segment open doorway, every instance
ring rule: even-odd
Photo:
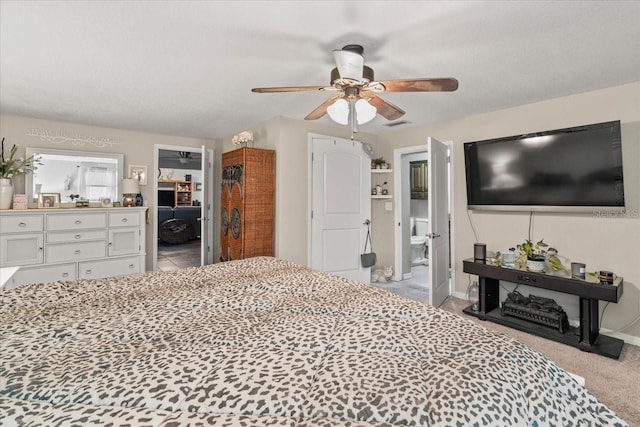
[[[154,188],[156,214],[154,220],[154,270],[169,271],[210,263],[211,235],[207,231],[206,223],[210,209],[209,194],[211,185],[206,185],[210,169],[202,158],[203,154],[212,157],[208,150],[201,148],[157,145],[155,149],[155,162],[156,166]]]
[[[437,305],[450,294],[451,282],[451,225],[449,219],[451,215],[451,173],[449,157],[450,147],[429,137],[427,144],[394,150],[394,211],[394,252],[394,280],[396,285],[415,295],[417,299]],[[434,279],[438,286],[433,286]],[[428,151],[432,146],[432,154]]]

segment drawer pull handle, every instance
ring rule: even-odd
[[[43,247],[40,247],[38,248],[41,253],[43,251]]]
[[[83,222],[81,220],[77,220],[76,219],[75,224],[80,224]]]
[[[62,277],[66,277],[65,278],[69,276],[69,273],[68,272],[64,272],[62,275]]]
[[[19,225],[19,227],[25,227],[27,224],[25,222],[21,222],[17,225]]]
[[[85,273],[89,275],[92,274],[92,270],[91,269],[87,269]]]
[[[76,239],[80,239],[81,237],[81,235],[79,234],[77,234],[73,237]]]
[[[134,264],[130,264],[129,267],[129,268],[133,268],[136,266]]]
[[[126,223],[127,221],[128,223],[128,219],[126,218],[122,218],[121,221]]]
[[[113,246],[113,243],[111,242],[109,242],[108,246],[111,247]]]
[[[78,249],[79,250],[75,250],[74,253],[75,255],[76,253],[76,255],[81,253],[82,252]]]

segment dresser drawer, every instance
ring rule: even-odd
[[[77,242],[96,240],[106,240],[106,230],[89,230],[67,231],[60,231],[48,232],[46,238],[47,243]]]
[[[43,215],[31,215],[17,216],[11,215],[13,216],[0,216],[0,233],[6,234],[7,233],[16,233],[37,232],[43,230]]]
[[[104,257],[106,256],[106,241],[93,241],[91,242],[81,242],[70,244],[50,244],[46,246],[45,253],[45,258],[47,263],[63,262],[68,261],[76,261]]]
[[[125,207],[121,211],[117,212],[109,212],[109,227],[117,227],[121,226],[136,227],[140,225],[140,212],[135,212],[127,211]]]
[[[20,268],[10,280],[8,288],[12,288],[27,284],[38,283],[46,283],[58,281],[77,280],[77,264],[73,263],[68,264],[61,264],[57,265],[33,268]]]
[[[71,230],[95,228],[106,228],[106,217],[105,213],[75,213],[71,214],[53,214],[47,216],[47,231],[64,230]]]
[[[138,256],[134,257],[130,257],[114,259],[83,262],[79,263],[78,273],[80,279],[95,279],[108,277],[121,276],[141,273],[141,257]]]

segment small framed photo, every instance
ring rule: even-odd
[[[107,198],[102,198],[100,199],[100,203],[101,207],[113,207],[113,203],[111,199],[112,198],[105,197]]]
[[[129,165],[128,170],[128,174],[129,178],[138,180],[140,185],[147,185],[147,166],[143,165]]]
[[[39,193],[38,198],[38,208],[60,208],[60,193]]]
[[[202,189],[202,183],[200,182],[195,182],[194,191],[201,191]]]

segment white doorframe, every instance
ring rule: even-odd
[[[152,172],[148,174],[149,177],[153,177],[153,207],[154,211],[152,217],[153,218],[152,223],[152,271],[157,271],[158,235],[158,185],[157,172],[159,168],[159,150],[184,151],[186,150],[203,155],[201,147],[178,146],[159,144],[154,144],[154,168]],[[209,194],[212,194],[210,189],[208,189]],[[203,187],[207,187],[203,181]]]
[[[402,228],[397,225],[402,223],[403,210],[402,207],[402,164],[401,160],[403,155],[423,152],[427,151],[427,144],[394,149],[393,159],[394,171],[394,240],[394,273],[393,280],[398,281],[403,280],[402,265]],[[454,213],[453,194],[454,183],[452,178],[455,176],[453,168],[454,163],[453,154],[453,141],[447,141],[443,143],[448,146],[450,159],[449,181],[450,227],[451,268],[450,275],[450,289],[455,290],[455,252],[454,225],[453,221],[455,217]]]

